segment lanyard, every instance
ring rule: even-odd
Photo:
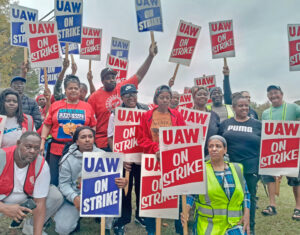
[[[284,121],[286,118],[286,111],[287,105],[288,104],[284,103],[282,115],[282,119],[280,119]],[[269,115],[269,119],[272,120],[272,107],[273,109],[272,105],[270,108]]]

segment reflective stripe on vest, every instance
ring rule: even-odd
[[[224,104],[226,105],[223,106],[225,106],[227,113],[227,117],[228,119],[234,117],[234,111],[232,109],[231,105]],[[210,111],[212,110],[212,106],[213,105],[209,104],[205,107]]]
[[[196,205],[196,210],[198,214],[198,219],[197,228],[198,234],[224,234],[227,229],[232,227],[236,225],[240,220],[242,216],[242,208],[244,197],[244,192],[242,184],[240,182],[240,176],[243,182],[244,178],[242,176],[242,167],[238,164],[229,163],[230,169],[231,169],[235,184],[235,190],[229,202],[225,193],[217,179],[214,172],[212,167],[210,161],[206,163],[207,175],[207,193],[204,195],[199,195],[199,196],[195,203]],[[241,175],[237,173],[241,171]]]
[[[27,120],[27,127],[26,125],[27,131],[33,131],[33,119],[30,115],[24,114],[26,116]]]

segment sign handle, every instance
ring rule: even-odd
[[[178,63],[177,62],[176,66],[173,76],[173,78],[172,76],[174,83],[175,81],[175,80],[179,67],[180,64]]]
[[[225,56],[224,61],[224,67],[225,67],[229,66],[227,64],[227,58]]]
[[[125,178],[126,178],[128,183],[124,189],[125,196],[127,196],[128,193],[129,181],[130,172],[127,170],[125,172]]]
[[[100,235],[105,235],[105,217],[101,217],[101,231]]]
[[[182,196],[182,209],[184,216],[184,218],[187,218],[187,206],[186,199],[186,195],[182,195],[181,198]],[[184,235],[188,235],[188,228],[187,219],[184,223],[183,228]]]
[[[71,58],[71,63],[74,64],[75,62],[73,54],[70,54]]]
[[[161,235],[161,218],[156,218],[156,231],[155,235]]]
[[[280,187],[281,179],[278,177],[276,177],[276,181],[275,184],[276,188],[275,193],[276,196],[279,196],[280,192]]]
[[[48,89],[48,83],[47,72],[47,68],[45,67],[43,68],[44,74],[44,79],[45,85],[45,89]]]
[[[65,46],[65,58],[68,58],[69,50],[69,43],[66,43]]]
[[[89,59],[89,73],[91,70],[91,63],[92,65],[91,59]]]
[[[151,42],[153,46],[154,42],[155,44],[154,33],[153,31],[150,31]]]
[[[28,61],[28,48],[26,47],[24,47],[24,63],[26,64]]]

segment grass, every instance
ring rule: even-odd
[[[256,235],[300,235],[300,221],[293,221],[291,218],[295,204],[294,197],[292,192],[292,188],[288,186],[285,179],[283,179],[281,185],[280,192],[280,196],[277,200],[277,210],[278,214],[275,216],[265,217],[261,215],[260,211],[268,205],[268,200],[264,191],[263,187],[261,183],[259,183],[258,192],[257,196],[259,197],[258,206],[259,208],[256,213]],[[93,218],[83,218],[81,221],[81,231],[73,234],[80,235],[91,235],[100,234],[100,224],[96,224]],[[146,234],[145,229],[138,225],[134,223],[134,211],[132,221],[127,227],[126,225],[126,235],[142,235]],[[174,221],[170,220],[163,220],[162,223],[167,223],[167,226],[162,226],[162,235],[175,235]],[[10,220],[4,217],[1,217],[0,224],[0,234],[9,234],[8,226],[10,222]],[[56,234],[54,230],[54,223],[52,223],[50,227],[45,231],[50,235]],[[189,222],[189,229],[192,225],[192,221]],[[22,234],[19,230],[16,234]]]

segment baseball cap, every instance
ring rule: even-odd
[[[269,92],[269,91],[274,89],[277,90],[282,91],[280,87],[280,86],[275,85],[271,85],[267,87],[267,92]]]
[[[121,96],[122,96],[129,93],[138,93],[137,89],[136,89],[135,85],[131,84],[125,84],[127,85],[123,85],[121,88],[120,92]]]
[[[219,87],[212,87],[210,90],[210,96],[214,91],[218,91],[222,93],[222,89]]]
[[[106,75],[111,74],[117,75],[118,72],[114,70],[111,68],[107,68],[109,67],[105,68],[101,71],[101,80],[103,80]]]
[[[21,81],[25,83],[26,83],[26,79],[22,77],[18,76],[17,76],[13,78],[12,77],[10,84],[11,84],[16,81]]]

